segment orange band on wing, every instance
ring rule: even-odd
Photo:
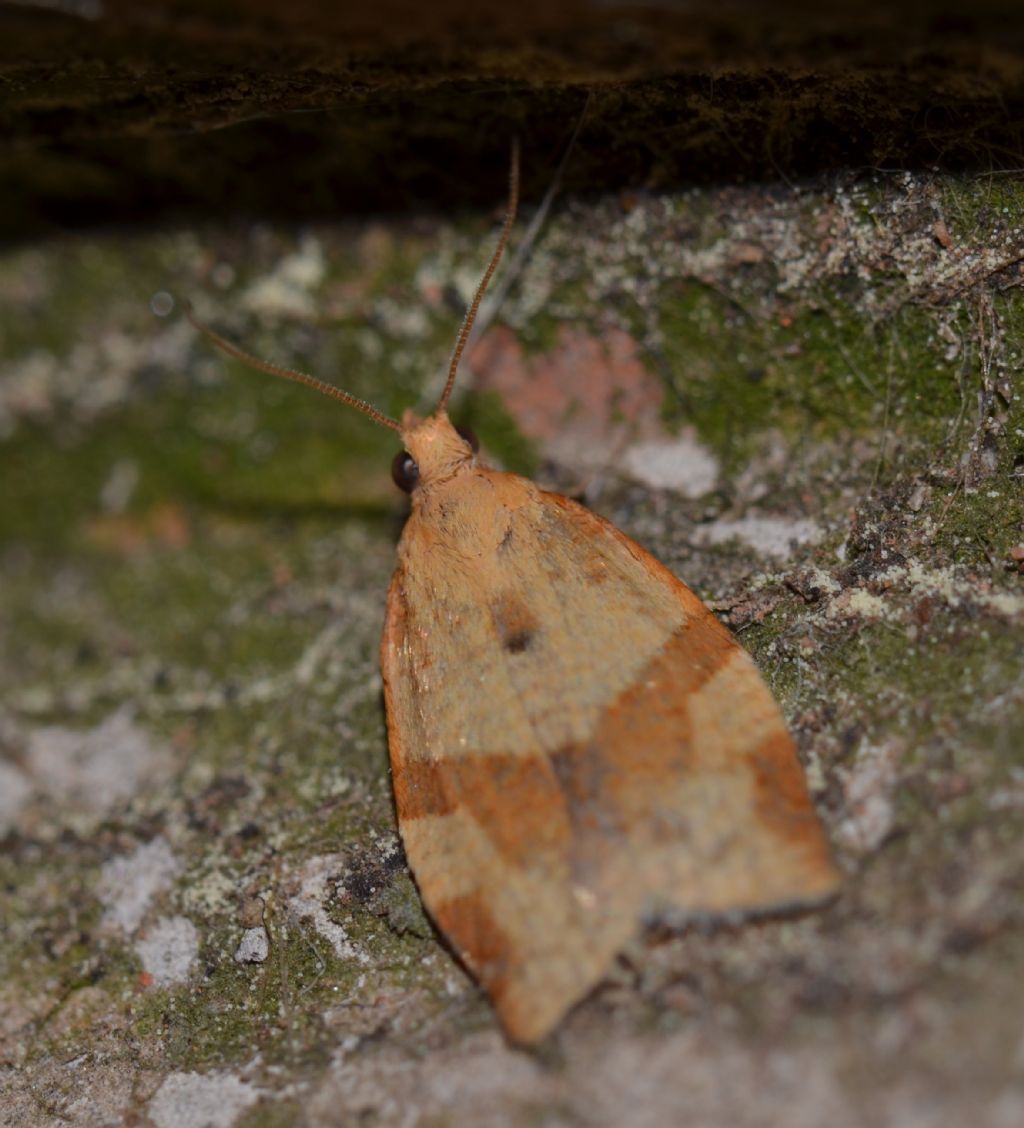
[[[532,855],[566,850],[570,833],[561,786],[551,764],[542,756],[460,755],[434,761],[407,759],[395,773],[394,786],[397,810],[401,821],[448,814],[458,809],[472,816],[506,861],[521,866]]]

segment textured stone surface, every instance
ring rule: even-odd
[[[376,650],[401,505],[388,476],[393,437],[339,407],[231,364],[197,339],[174,305],[182,295],[256,352],[330,378],[394,412],[429,398],[493,229],[486,219],[312,226],[299,233],[266,225],[64,239],[0,256],[0,779],[16,781],[0,808],[0,1118],[11,1125],[153,1123],[490,1123],[1013,1126],[1022,1119],[1024,708],[1019,659],[1024,638],[1021,357],[1024,197],[1013,179],[890,175],[580,201],[566,197],[465,374],[456,415],[477,430],[494,459],[578,493],[671,565],[738,631],[782,701],[847,880],[835,905],[807,917],[647,937],[536,1056],[503,1045],[488,1007],[424,921],[394,836]],[[685,470],[638,482],[633,463],[646,444],[676,442],[684,463],[696,448],[717,467],[698,491]],[[582,354],[601,366],[602,389],[639,380],[644,408],[631,419],[567,368]],[[235,958],[252,929],[267,933],[262,962]],[[582,448],[604,455],[597,466],[563,461]]]
[[[420,207],[490,206],[500,189],[510,135],[520,134],[527,150],[526,188],[538,196],[589,92],[592,112],[567,176],[570,189],[588,192],[807,174],[842,166],[877,168],[940,166],[988,171],[1020,166],[1024,149],[1024,26],[1016,0],[979,0],[968,7],[953,0],[870,0],[854,5],[821,5],[802,0],[689,0],[682,2],[503,0],[395,0],[371,5],[243,0],[26,0],[0,6],[0,176],[5,186],[0,233],[17,238],[65,227],[200,214],[330,218]]]

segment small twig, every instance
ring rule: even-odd
[[[1024,251],[1015,256],[968,279],[951,290],[938,292],[933,298],[925,300],[925,304],[945,304],[978,285],[1024,261]]]

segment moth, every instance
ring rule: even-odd
[[[484,464],[472,436],[454,427],[445,411],[474,318],[508,238],[518,202],[518,153],[513,154],[509,206],[501,236],[460,330],[438,406],[426,419],[407,411],[399,422],[332,385],[250,356],[187,313],[214,345],[250,366],[315,387],[399,433],[404,447],[393,463],[393,478],[412,500],[388,594],[381,658],[395,805],[405,852],[426,908],[450,946],[487,992],[511,1042],[535,1044],[603,979],[617,955],[645,921],[744,916],[816,905],[836,892],[838,874],[780,710],[747,653],[693,592],[639,545],[578,503]]]

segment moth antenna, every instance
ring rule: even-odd
[[[466,343],[466,350],[471,350],[475,342],[484,335],[499,311],[510,289],[519,278],[561,186],[565,171],[587,116],[593,97],[592,91],[588,91],[579,117],[546,193],[517,244],[515,252],[507,262],[501,280],[488,294],[480,309]]]
[[[401,434],[401,426],[398,421],[388,416],[363,400],[317,378],[301,372],[276,365],[251,355],[209,327],[197,317],[190,302],[185,301],[184,312],[190,323],[219,350],[248,366],[269,374],[304,385],[341,402],[366,415],[376,422]]]
[[[509,180],[509,201],[504,222],[497,246],[478,286],[460,328],[450,361],[447,380],[436,409],[440,411],[445,408],[454,386],[458,366],[464,350],[480,305],[492,277],[497,267],[508,240],[517,210],[519,189],[519,143],[517,138],[512,141]]]

